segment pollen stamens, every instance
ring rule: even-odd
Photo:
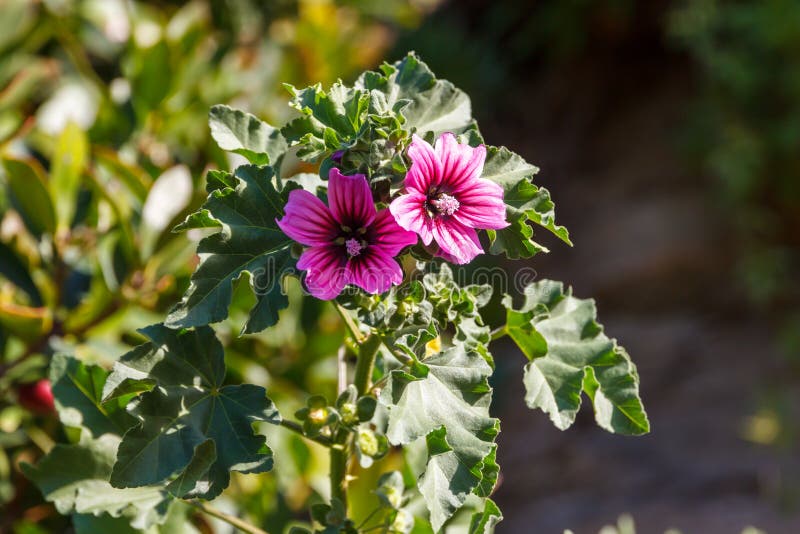
[[[437,198],[430,200],[430,204],[436,209],[438,213],[448,216],[452,215],[460,208],[460,202],[454,197],[450,195],[442,193]]]
[[[358,256],[361,252],[366,246],[364,243],[354,238],[350,238],[345,241],[345,247],[348,255],[352,257]]]

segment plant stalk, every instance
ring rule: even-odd
[[[378,335],[372,335],[362,342],[359,346],[359,352],[357,360],[354,379],[354,383],[359,395],[364,395],[368,393],[371,387],[371,381],[374,370],[377,353],[382,342]]]
[[[330,447],[334,444],[328,437],[322,436],[316,436],[312,437],[305,434],[301,425],[293,421],[282,419],[279,425],[292,431],[309,440],[313,441],[322,445],[326,447]]]
[[[345,439],[344,443],[338,443],[330,448],[330,473],[331,499],[338,499],[343,505],[345,511],[347,511],[347,466],[349,458],[349,449],[346,443],[347,435],[346,431],[340,430],[337,436],[337,441]]]
[[[507,328],[507,324],[502,326],[495,329],[491,332],[491,340],[493,341],[501,338],[507,335],[508,333]]]
[[[342,319],[353,337],[358,344],[362,343],[365,339],[364,335],[357,326],[349,312],[342,306],[338,303],[334,301],[334,307]]]
[[[268,534],[267,532],[236,517],[228,514],[216,509],[201,501],[197,500],[183,500],[188,504],[211,516],[221,520],[248,534]]]

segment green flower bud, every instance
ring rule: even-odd
[[[360,450],[363,454],[372,457],[377,456],[380,451],[379,441],[374,432],[367,429],[359,429],[358,434],[357,443]]]

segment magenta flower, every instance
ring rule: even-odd
[[[313,194],[304,190],[290,191],[284,217],[276,222],[286,235],[309,248],[302,253],[297,264],[298,268],[307,271],[305,282],[310,293],[320,299],[329,300],[338,296],[346,285],[353,284],[372,294],[387,291],[392,284],[401,284],[403,277],[402,269],[394,258],[405,247],[416,243],[418,236],[399,227],[388,209],[376,210],[370,187],[364,174],[345,176],[336,168],[332,168],[329,175],[328,196],[330,208]]]
[[[406,176],[404,184],[406,194],[401,195],[390,204],[389,209],[401,227],[419,234],[426,246],[435,240],[439,247],[439,255],[454,263],[465,264],[483,252],[476,229],[500,229],[508,226],[502,186],[481,177],[487,151],[483,145],[474,148],[466,144],[459,144],[452,133],[445,133],[435,142],[435,148],[415,134],[408,151],[412,164]]]

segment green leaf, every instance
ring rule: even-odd
[[[475,284],[463,287],[459,286],[454,279],[451,268],[446,263],[440,263],[438,272],[430,272],[423,277],[423,285],[426,290],[425,294],[427,299],[434,307],[434,316],[441,332],[451,323],[455,328],[454,341],[465,345],[470,349],[479,352],[493,367],[493,360],[487,348],[490,338],[490,328],[484,324],[479,310],[488,304],[493,291],[492,286],[487,284],[479,285]]]
[[[213,138],[222,149],[240,154],[256,165],[278,164],[287,149],[287,143],[280,130],[250,114],[224,105],[214,105],[209,112],[209,124]]]
[[[498,506],[490,499],[486,499],[484,509],[480,512],[473,514],[469,528],[469,534],[492,534],[496,526],[503,518],[502,514]]]
[[[275,324],[278,319],[278,311],[288,306],[288,299],[282,290],[281,280],[287,274],[293,273],[296,261],[291,254],[292,241],[277,227],[276,220],[282,216],[286,199],[276,188],[273,168],[248,165],[236,168],[233,176],[235,187],[223,186],[224,182],[218,183],[221,187],[212,191],[199,212],[190,216],[181,228],[202,226],[220,228],[220,232],[204,238],[199,244],[197,251],[200,256],[200,264],[192,277],[190,286],[182,300],[170,313],[165,323],[168,327],[177,328],[204,325],[220,321],[227,317],[232,295],[234,282],[244,275],[249,277],[249,282],[257,300],[243,329],[243,333],[253,333]]]
[[[108,433],[121,435],[137,421],[124,410],[130,396],[122,396],[106,401],[102,401],[102,392],[109,372],[95,365],[87,365],[73,357],[62,354],[56,354],[51,363],[49,375],[55,402],[61,420],[64,425],[83,429],[96,438]]]
[[[26,266],[13,250],[4,243],[0,242],[0,273],[28,295],[31,300],[31,304],[35,306],[42,306],[42,297]]]
[[[59,228],[70,228],[77,204],[77,197],[82,175],[89,158],[89,143],[85,132],[74,122],[69,122],[59,136],[57,140],[52,160],[50,189],[55,207]]]
[[[350,145],[357,138],[362,126],[369,103],[369,96],[367,92],[349,87],[335,82],[327,92],[318,84],[299,90],[291,86],[286,86],[293,96],[290,105],[302,114],[300,118],[293,120],[283,127],[281,131],[284,137],[289,141],[291,146],[299,145],[298,156],[306,160],[315,161],[325,154]]]
[[[140,528],[146,528],[164,520],[170,496],[163,488],[155,486],[125,489],[113,488],[108,481],[120,441],[118,436],[107,434],[96,440],[86,440],[74,445],[58,444],[34,466],[23,463],[21,467],[25,475],[37,485],[48,502],[53,502],[60,514],[76,513],[101,515],[105,513],[115,517],[125,517]]]
[[[428,462],[418,484],[430,511],[432,524],[435,531],[463,505],[469,495],[476,490],[484,477],[485,462],[493,463],[494,440],[499,430],[499,421],[489,416],[488,409],[491,399],[491,391],[487,379],[492,370],[480,355],[457,345],[412,366],[409,371],[395,370],[391,372],[390,379],[380,398],[388,412],[388,428],[386,434],[392,445],[404,445],[425,437],[428,451]]]
[[[7,172],[7,182],[9,187],[11,200],[14,206],[20,214],[31,233],[38,237],[45,233],[53,234],[55,232],[56,222],[55,212],[44,176],[44,172],[36,162],[4,158],[2,162]]]
[[[437,137],[444,132],[460,133],[469,127],[472,122],[470,98],[447,80],[438,80],[430,69],[415,53],[411,52],[404,58],[391,65],[385,64],[381,67],[382,73],[368,72],[360,77],[355,85],[371,91],[374,99],[378,93],[381,97],[382,108],[399,112],[405,119],[405,128],[414,130],[422,135],[431,132]]]
[[[155,524],[145,529],[133,527],[127,518],[123,517],[115,518],[107,514],[102,514],[97,516],[88,514],[73,514],[72,521],[76,534],[199,534],[199,531],[195,528],[190,519],[194,509],[188,505],[179,501],[172,501],[163,524]]]
[[[393,288],[380,298],[356,296],[348,305],[357,309],[360,321],[378,330],[384,338],[390,339],[394,345],[413,354],[426,352],[425,344],[441,333],[448,333],[449,324],[454,327],[453,341],[479,353],[492,365],[491,357],[486,346],[490,339],[490,329],[484,324],[479,310],[489,302],[493,288],[488,284],[460,287],[454,280],[452,270],[444,263],[428,264],[431,270],[424,275],[421,281],[416,280],[406,286]]]
[[[546,411],[558,429],[566,429],[573,423],[581,402],[581,393],[586,392],[594,406],[595,418],[599,426],[611,432],[632,435],[639,435],[649,432],[649,423],[639,396],[639,379],[635,367],[627,353],[603,332],[602,326],[596,322],[596,308],[593,300],[576,298],[558,282],[545,280],[529,285],[525,290],[525,304],[518,310],[513,310],[510,296],[505,297],[504,304],[507,308],[507,332],[530,361],[525,368],[526,401],[529,407]]]
[[[547,190],[536,186],[530,180],[538,172],[538,168],[528,163],[520,156],[503,147],[499,148],[488,146],[486,160],[482,177],[494,181],[504,188],[504,200],[507,206],[507,216],[510,226],[505,229],[488,231],[491,244],[489,251],[493,254],[505,253],[508,257],[514,259],[530,257],[539,252],[547,252],[546,248],[533,240],[533,229],[530,223],[544,227],[567,244],[572,245],[567,229],[555,223],[554,205]]]
[[[111,477],[112,485],[121,488],[160,484],[174,476],[179,480],[198,468],[194,457],[202,444],[210,440],[215,445],[216,457],[203,480],[198,481],[197,495],[207,499],[215,497],[229,484],[231,470],[247,473],[256,473],[271,470],[273,462],[272,451],[266,446],[264,437],[253,432],[252,424],[258,422],[280,423],[280,416],[263,388],[251,384],[224,385],[225,369],[223,349],[210,327],[178,331],[158,324],[139,330],[149,341],[120,358],[108,380],[104,391],[107,398],[113,398],[119,388],[129,391],[132,383],[156,384],[154,388],[140,396],[134,410],[141,423],[125,433]],[[187,484],[181,483],[182,492]]]
[[[497,446],[495,446],[487,457],[483,461],[481,474],[482,476],[480,483],[474,492],[474,493],[480,497],[487,497],[492,494],[496,486],[500,470],[500,468],[496,460]]]

